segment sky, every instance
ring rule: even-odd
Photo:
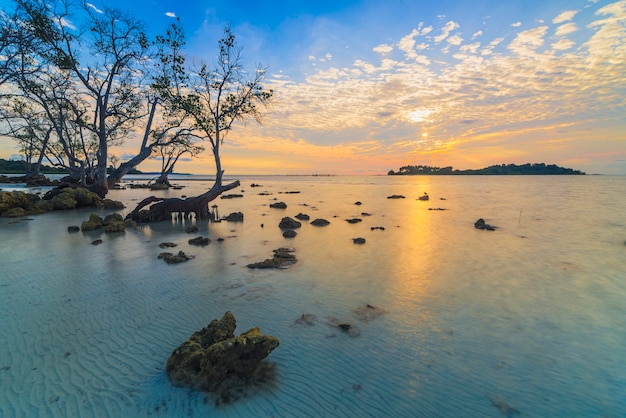
[[[264,115],[261,125],[251,122],[237,127],[227,135],[222,151],[222,165],[229,174],[384,174],[405,165],[453,166],[458,169],[474,169],[502,163],[549,163],[597,174],[626,174],[626,0],[527,0],[523,1],[407,0],[284,0],[222,1],[89,0],[96,8],[111,7],[124,9],[146,22],[150,31],[160,32],[178,16],[187,34],[187,58],[212,62],[223,28],[229,24],[243,50],[244,61],[252,69],[258,64],[267,67],[267,86],[276,90],[275,100]],[[214,173],[210,151],[196,158],[179,162],[176,172]],[[138,146],[131,138],[112,152],[122,158],[133,153]],[[0,139],[0,157],[6,158],[18,152],[11,141]],[[160,169],[159,161],[148,161],[138,168],[146,172]],[[0,7],[6,10],[10,2],[0,0]]]

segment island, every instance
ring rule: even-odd
[[[411,165],[400,167],[398,171],[390,170],[387,175],[585,175],[585,173],[575,169],[560,167],[554,164],[536,163],[521,164],[523,165],[509,164],[495,165],[480,169],[475,169],[461,170],[455,169],[451,166],[443,167],[436,167],[424,165]]]

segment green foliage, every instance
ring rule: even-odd
[[[27,172],[26,168],[28,163],[22,160],[10,160],[0,159],[0,173],[5,174],[26,174]],[[44,165],[42,165],[39,172],[43,174],[66,174],[67,172],[65,169],[52,167]]]
[[[523,165],[509,164],[495,165],[480,169],[472,170],[456,170],[450,166],[441,168],[423,165],[412,165],[400,167],[398,171],[390,170],[387,175],[584,175],[585,173],[575,169],[560,167],[553,164],[546,165],[545,163],[528,163]]]

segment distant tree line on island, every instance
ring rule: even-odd
[[[30,172],[29,163],[24,160],[8,160],[0,158],[0,174],[26,174]],[[39,169],[39,173],[44,174],[69,174],[69,172],[66,168],[53,167],[43,164],[42,163]],[[142,172],[136,169],[132,169],[128,174],[142,174]],[[111,172],[114,168],[109,167],[108,171]]]
[[[576,170],[557,166],[553,164],[537,163],[528,163],[523,165],[509,164],[495,165],[480,169],[456,170],[452,166],[442,167],[436,167],[424,165],[411,165],[400,167],[398,171],[390,170],[387,175],[583,175],[586,173]]]

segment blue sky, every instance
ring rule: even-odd
[[[248,124],[231,132],[223,149],[223,163],[230,173],[291,173],[382,174],[406,164],[451,165],[458,169],[478,168],[493,164],[537,162],[553,163],[593,173],[626,174],[626,1],[597,0],[541,1],[404,1],[400,0],[300,1],[93,1],[95,8],[111,7],[126,9],[147,23],[150,31],[159,32],[176,17],[180,18],[187,34],[188,57],[210,61],[215,55],[216,42],[226,24],[230,24],[251,67],[258,63],[268,66],[268,82],[278,94],[262,125]],[[212,173],[209,155],[181,165],[180,171]],[[117,151],[122,156],[133,152],[132,140]],[[10,152],[5,145],[0,141],[0,157]]]

